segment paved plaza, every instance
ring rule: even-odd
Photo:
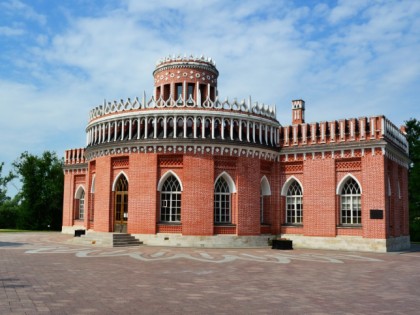
[[[354,252],[296,249],[292,251],[281,251],[268,248],[236,249],[175,248],[165,247],[103,248],[99,247],[75,245],[70,242],[71,236],[58,233],[0,233],[0,314],[420,314],[420,251],[378,254]]]

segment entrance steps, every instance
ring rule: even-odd
[[[138,246],[142,244],[143,243],[130,234],[118,233],[120,234],[114,233],[113,236],[113,247],[117,247],[134,246]]]
[[[126,233],[113,233],[99,232],[87,231],[87,233],[78,237],[73,237],[69,242],[73,244],[88,245],[103,247],[119,247],[138,246],[142,244],[139,240],[130,234]]]

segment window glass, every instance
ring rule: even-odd
[[[217,181],[215,186],[214,197],[214,219],[215,223],[231,223],[231,203],[230,199],[231,197],[229,188],[228,184],[224,178],[220,177]]]
[[[296,180],[293,180],[288,189],[286,199],[286,223],[291,224],[303,224],[303,211],[302,198],[303,200],[302,192],[302,188]]]

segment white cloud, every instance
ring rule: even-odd
[[[0,26],[0,36],[20,36],[24,34],[25,32],[23,29],[19,28],[10,27],[6,26]]]
[[[0,4],[0,9],[4,11],[5,12],[2,12],[7,14],[21,17],[25,19],[35,21],[40,24],[44,25],[47,21],[46,17],[43,15],[38,13],[30,6],[18,0],[8,0],[10,1],[5,1],[1,3]]]
[[[363,0],[350,0],[352,1],[344,0],[339,0],[337,6],[332,9],[329,15],[329,21],[334,24],[337,23],[342,22],[358,15],[365,7],[369,5],[369,1]]]

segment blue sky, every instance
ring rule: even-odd
[[[6,169],[24,150],[37,155],[46,150],[53,150],[62,156],[65,149],[84,146],[86,125],[90,109],[103,103],[104,99],[111,101],[141,96],[144,90],[149,97],[153,89],[152,71],[157,60],[170,54],[202,54],[215,60],[220,74],[218,85],[220,97],[244,99],[251,95],[254,101],[277,106],[277,118],[284,126],[291,122],[291,100],[301,98],[306,101],[306,121],[311,122],[384,114],[398,126],[411,117],[420,118],[420,1],[374,0],[323,1],[257,0],[208,0],[140,1],[136,0],[106,1],[78,0],[0,0],[0,131],[2,138],[0,145],[0,161],[6,162]]]

